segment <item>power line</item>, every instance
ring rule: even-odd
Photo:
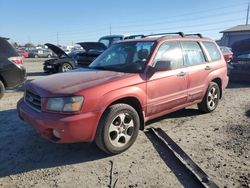
[[[167,24],[170,25],[171,23],[178,24],[182,24],[183,22],[188,23],[186,22],[191,22],[199,20],[201,21],[208,18],[206,17],[208,16],[203,16],[198,18],[190,20],[190,19],[185,18],[181,20],[175,21],[171,21],[163,23],[145,24],[137,25],[138,27],[144,25],[144,27],[155,26],[163,25]],[[87,36],[91,36],[95,35],[96,32],[89,32],[83,31],[85,32],[81,32],[69,34],[62,33],[59,35],[65,37],[69,36],[70,37],[74,35],[75,36],[80,36],[84,34]],[[218,14],[210,15],[209,18],[217,18],[219,17],[220,19],[224,18],[220,16],[224,16],[228,17],[228,15],[223,14],[225,13],[220,13]],[[119,31],[125,31],[123,30],[116,30],[119,28],[130,28],[133,26],[120,27],[114,26],[113,25],[112,30]],[[232,15],[236,13],[243,12],[243,10],[238,10],[230,13],[230,15]],[[110,33],[110,27],[109,29],[109,35]],[[220,22],[223,23],[223,21]],[[190,24],[187,26],[188,27]],[[152,29],[147,29],[150,30]],[[131,32],[133,31],[128,31]],[[242,19],[241,17],[240,19]],[[102,29],[101,31],[103,31]]]
[[[173,27],[177,30],[183,28],[191,28],[204,26],[208,26],[215,25],[223,23],[230,23],[236,21],[243,20],[244,18],[245,17],[242,17],[238,18],[225,20],[214,22],[202,23],[190,25],[191,24],[185,25],[181,25],[183,24],[179,23],[178,26],[172,26],[161,28],[157,28],[157,30],[166,30],[166,31],[173,28]],[[142,30],[142,32],[148,32],[152,31],[152,29],[148,29],[146,30]],[[139,30],[127,30],[127,32],[136,32]],[[124,33],[124,30],[123,31]]]
[[[143,23],[143,25],[141,21],[120,22],[119,23],[119,24],[126,23],[130,23],[127,25],[117,25],[113,24],[113,25],[115,28],[122,27],[139,26],[148,25],[152,25],[163,24],[167,22],[171,22],[182,21],[187,19],[187,17],[199,14],[200,13],[207,13],[205,12],[211,13],[211,11],[225,9],[235,7],[245,6],[248,3],[244,3],[240,4],[239,3],[235,4],[229,5],[226,6],[213,8],[205,9],[194,12],[175,15],[165,18],[158,18],[156,23],[155,20],[153,22],[148,20]],[[106,26],[104,26],[96,25],[100,27],[92,28],[85,28],[84,31],[85,31],[104,30],[109,28]],[[82,30],[84,29],[77,29],[79,30],[64,31],[61,35],[73,34],[82,33]],[[235,11],[235,8],[234,11],[230,11],[230,15],[233,13],[238,13],[243,11],[242,9],[240,10]],[[218,16],[223,15],[227,16],[227,14],[223,13],[218,13],[220,14],[215,14]],[[209,14],[201,17],[204,17],[202,18],[210,17]],[[176,18],[183,18],[185,15],[185,19],[177,19],[176,21]],[[138,24],[133,24],[133,23],[137,23]]]

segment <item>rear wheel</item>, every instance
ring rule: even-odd
[[[46,57],[51,58],[51,55],[50,54]]]
[[[5,88],[3,83],[0,79],[0,100],[3,96],[5,91]]]
[[[104,113],[99,123],[96,135],[95,141],[98,147],[107,153],[112,154],[117,154],[122,152],[128,149],[135,141],[137,137],[139,129],[140,124],[140,120],[138,114],[135,109],[130,106],[126,104],[116,104],[109,107]]]
[[[72,70],[73,68],[71,64],[67,63],[63,63],[59,68],[59,72],[67,72]]]
[[[198,106],[199,110],[200,110],[207,113],[210,112],[214,111],[218,105],[220,97],[220,89],[217,83],[213,82],[211,82],[203,99],[201,103],[198,104]]]

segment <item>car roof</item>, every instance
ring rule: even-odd
[[[4,37],[0,37],[0,39],[9,40],[9,38]]]

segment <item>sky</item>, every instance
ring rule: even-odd
[[[195,0],[104,0],[12,0],[0,0],[0,36],[10,38],[12,42],[16,42],[22,45],[29,42],[36,44],[43,44],[48,42],[56,44],[69,45],[77,42],[90,41],[97,41],[101,36],[113,34],[148,34],[166,32],[173,32],[182,31],[188,33],[201,33],[205,36],[215,39],[220,39],[222,35],[220,32],[236,25],[246,24],[246,20],[248,0],[211,0],[209,1]]]

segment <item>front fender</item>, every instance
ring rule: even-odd
[[[141,86],[131,86],[111,91],[105,94],[97,105],[96,110],[101,109],[102,113],[103,113],[108,106],[114,102],[125,98],[132,97],[136,99],[140,102],[142,108],[143,110],[146,105],[146,84],[142,84]]]

